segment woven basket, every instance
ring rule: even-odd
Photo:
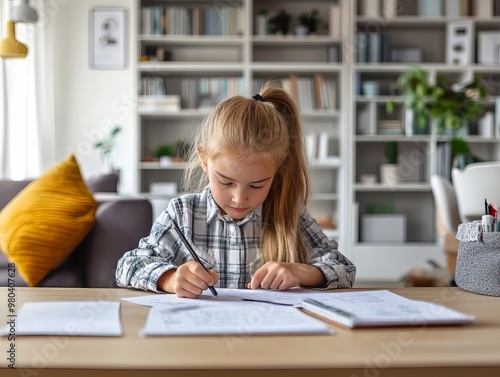
[[[455,281],[459,287],[470,292],[480,294],[494,296],[500,296],[500,232],[483,233],[480,220],[469,223],[464,223],[459,225],[456,237],[460,242],[457,255],[457,262],[455,276]]]

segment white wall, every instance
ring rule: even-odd
[[[133,102],[136,86],[136,27],[137,11],[136,0],[65,0],[60,1],[51,18],[53,34],[55,112],[56,158],[59,162],[70,153],[75,153],[84,177],[94,176],[102,172],[98,152],[92,147],[95,141],[107,135],[114,125],[122,125],[122,131],[117,140],[117,165],[121,171],[119,192],[136,192],[136,172],[134,168],[137,160],[136,129],[136,117]],[[126,68],[121,70],[94,70],[89,68],[89,11],[95,6],[116,7],[126,7],[128,14],[128,56]]]

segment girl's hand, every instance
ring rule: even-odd
[[[322,285],[326,281],[321,271],[317,268],[311,265],[296,263],[283,263],[272,261],[266,263],[258,269],[252,277],[252,281],[248,284],[248,288],[252,289],[256,289],[260,288],[265,289],[271,289],[284,290],[295,287],[300,285],[313,287]]]
[[[216,284],[219,279],[218,273],[214,270],[206,271],[198,262],[191,260],[181,265],[177,270],[166,277],[166,282],[160,283],[163,276],[159,279],[158,285],[168,292],[172,293],[176,293],[178,297],[195,298],[199,296],[203,291]],[[166,272],[167,274],[173,270]]]

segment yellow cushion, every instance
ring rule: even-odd
[[[44,175],[30,183],[9,202],[0,213],[0,249],[4,251],[10,261],[15,264],[19,273],[30,286],[36,286],[47,274],[61,263],[75,248],[84,238],[92,228],[97,204],[92,195],[88,190],[82,178],[76,159],[72,155],[48,171]]]

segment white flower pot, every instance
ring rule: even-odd
[[[386,185],[394,185],[398,183],[399,182],[398,165],[396,164],[381,164],[380,167],[380,180],[381,184]]]
[[[303,25],[296,25],[294,29],[295,35],[300,37],[304,37],[308,35],[309,31],[308,27]]]
[[[168,156],[161,156],[159,159],[159,165],[162,167],[166,167],[172,164],[172,157]]]

